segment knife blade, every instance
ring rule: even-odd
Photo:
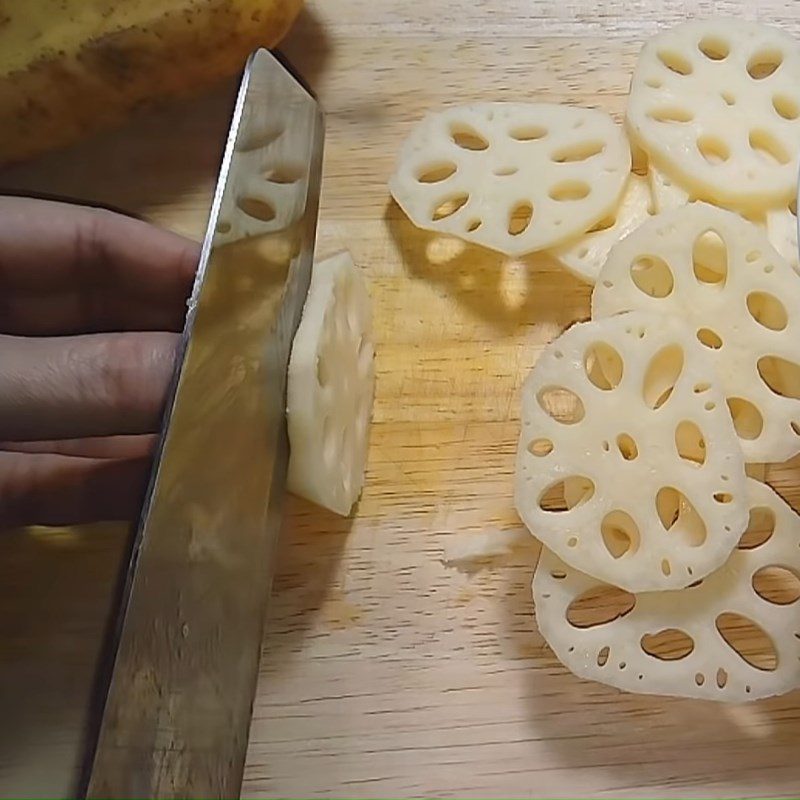
[[[237,98],[188,312],[153,473],[131,553],[109,646],[107,664],[99,679],[97,724],[90,736],[83,787],[88,797],[234,797],[240,790],[286,473],[285,382],[290,349],[308,289],[317,220],[324,132],[322,114],[314,98],[266,50],[258,50],[248,61]]]

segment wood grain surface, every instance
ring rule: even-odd
[[[453,543],[484,532],[523,530],[512,505],[512,473],[518,426],[518,388],[541,348],[569,323],[588,316],[589,289],[542,256],[511,260],[413,229],[390,199],[385,185],[401,140],[425,110],[472,100],[547,100],[602,107],[620,118],[634,59],[644,38],[659,28],[694,15],[726,14],[775,22],[800,35],[800,16],[791,0],[696,2],[689,0],[509,0],[492,4],[454,0],[423,4],[397,0],[317,0],[309,4],[283,49],[318,94],[327,112],[328,135],[317,255],[348,247],[368,277],[376,310],[377,392],[366,488],[353,519],[341,520],[297,500],[289,503],[254,712],[243,795],[270,797],[446,797],[795,797],[800,789],[800,704],[798,694],[744,706],[633,696],[574,678],[559,665],[537,632],[529,589],[537,548],[526,543],[481,569],[465,573],[443,563]],[[202,233],[232,94],[228,88],[134,123],[127,129],[0,175],[5,188],[76,196],[120,206],[194,237]],[[51,548],[46,563],[69,570],[60,588],[110,585],[120,536],[86,534],[84,563],[59,561],[58,534],[36,538],[36,549]],[[40,559],[23,534],[0,544],[0,593],[9,591],[5,576],[15,551]],[[796,464],[770,468],[769,479],[798,507],[800,475]],[[16,646],[46,652],[22,620],[0,629]],[[17,582],[10,613],[35,594]],[[7,763],[22,763],[30,738]]]

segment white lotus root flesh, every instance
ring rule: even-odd
[[[747,462],[782,461],[800,452],[800,278],[768,242],[764,231],[733,213],[701,203],[694,203],[653,217],[612,249],[593,292],[592,313],[598,319],[624,311],[639,310],[683,317],[710,354],[729,406]]]
[[[515,499],[519,514],[534,535],[572,566],[632,592],[682,588],[722,565],[747,524],[744,464],[730,417],[714,377],[710,357],[681,319],[633,312],[602,321],[576,324],[545,349],[522,389],[522,425],[515,480]]]
[[[645,221],[651,213],[651,198],[647,180],[639,175],[631,174],[619,206],[609,218],[600,222],[590,231],[577,239],[554,248],[550,251],[560,264],[579,278],[590,283],[594,283],[613,245]]]
[[[627,691],[740,702],[784,693],[800,686],[800,618],[797,603],[800,592],[800,517],[767,486],[749,478],[747,486],[750,523],[737,548],[723,567],[687,588],[674,592],[630,595],[571,568],[544,548],[532,583],[539,630],[562,663],[579,677],[599,681]]]
[[[721,205],[743,209],[785,205],[795,196],[800,148],[800,46],[789,34],[756,23],[727,19],[689,21],[653,37],[643,47],[634,70],[627,111],[627,126],[634,141],[646,150],[652,163],[686,188],[691,195]]]
[[[780,209],[773,209],[766,212],[766,220],[767,236],[772,245],[795,271],[800,273],[800,251],[798,247],[798,223],[796,205],[794,201],[787,207]]]
[[[291,450],[287,482],[289,490],[341,515],[347,515],[360,494],[364,479],[374,388],[374,355],[370,298],[361,274],[348,253],[342,253],[314,264],[308,297],[293,345],[288,374],[287,399],[287,422]]]
[[[420,228],[450,234],[511,256],[549,248],[582,234],[615,212],[631,167],[630,148],[620,127],[603,111],[551,104],[480,103],[428,114],[413,130],[404,144],[388,188],[411,221]]]

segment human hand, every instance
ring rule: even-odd
[[[176,348],[199,255],[199,245],[137,220],[100,210],[40,200],[2,197],[0,201],[0,528],[32,524],[54,525],[136,518],[145,491],[165,397],[173,369]]]

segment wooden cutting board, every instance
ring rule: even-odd
[[[366,490],[353,520],[341,520],[299,501],[290,502],[264,651],[244,786],[244,796],[705,797],[796,796],[800,782],[800,694],[740,707],[628,695],[574,678],[560,667],[536,630],[529,587],[537,549],[524,546],[482,570],[465,574],[442,563],[453,543],[484,532],[522,530],[511,499],[520,385],[544,344],[572,321],[587,317],[589,289],[540,256],[513,261],[417,231],[405,220],[385,190],[395,154],[410,126],[426,109],[473,100],[545,100],[601,107],[620,117],[636,52],[646,36],[689,15],[717,13],[773,21],[798,34],[800,27],[791,1],[511,0],[490,4],[453,0],[422,4],[396,0],[311,1],[283,49],[317,92],[327,112],[328,136],[318,249],[321,257],[347,247],[370,279],[377,329],[377,394]],[[67,194],[115,204],[195,237],[202,233],[231,96],[229,88],[137,123],[123,131],[0,175],[4,187]],[[102,527],[89,533],[10,537],[0,544],[0,587],[6,587],[4,559],[51,578],[59,599],[82,585],[76,615],[108,591],[121,536]],[[76,696],[87,687],[86,666],[68,658],[42,676],[18,676],[34,697],[42,686],[67,685]],[[12,628],[18,648],[40,649],[56,635],[30,610],[29,626]],[[800,498],[800,472],[790,465],[770,470],[770,477],[796,505]],[[87,661],[98,627],[71,625],[67,607],[57,617],[71,633],[63,652],[82,640]],[[16,597],[2,603],[1,614],[15,613],[36,592],[16,579]],[[17,735],[14,744],[18,767],[37,742]],[[69,575],[59,568],[69,551]],[[78,725],[78,705],[66,723]]]

